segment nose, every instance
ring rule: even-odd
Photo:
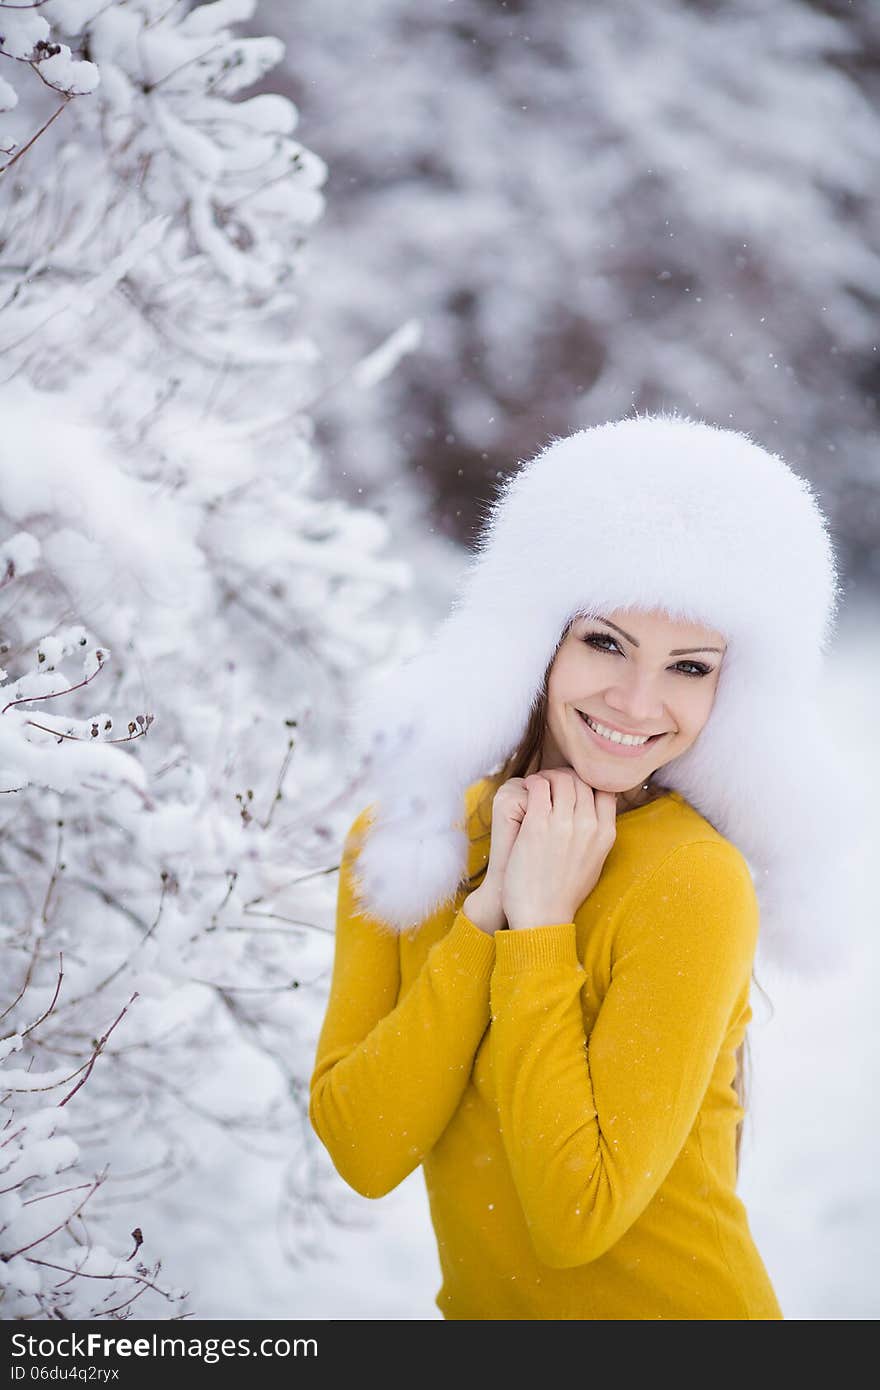
[[[619,714],[622,720],[637,728],[648,727],[658,731],[668,720],[659,686],[659,678],[652,677],[650,673],[639,673],[634,663],[630,663],[628,671],[620,673],[620,679],[605,691],[605,702],[609,710]]]

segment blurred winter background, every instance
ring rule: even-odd
[[[346,1190],[307,1123],[308,1081],[332,967],[335,876],[342,836],[363,802],[340,745],[341,722],[365,675],[413,650],[446,608],[493,480],[555,435],[638,409],[672,407],[748,431],[812,479],[832,520],[847,591],[824,692],[829,721],[857,780],[878,777],[880,482],[877,451],[880,312],[880,8],[839,0],[634,0],[608,5],[530,0],[263,0],[51,0],[3,10],[0,40],[0,778],[1,1116],[0,1317],[435,1319],[439,1274],[420,1169],[378,1204]],[[827,924],[851,945],[837,978],[808,984],[757,967],[752,1078],[741,1193],[788,1319],[872,1319],[880,1312],[873,1257],[880,1230],[876,906],[867,893],[861,919]]]

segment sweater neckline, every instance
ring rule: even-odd
[[[679,804],[683,804],[683,796],[673,789],[668,789],[663,795],[655,798],[651,801],[637,807],[618,813],[615,820],[619,821],[626,817],[632,817],[649,810],[655,806],[663,804],[671,799],[678,802]]]

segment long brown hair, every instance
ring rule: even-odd
[[[477,809],[483,829],[478,833],[471,833],[471,843],[489,837],[491,830],[491,804],[495,791],[510,778],[523,777],[540,768],[546,725],[548,679],[558,650],[575,619],[572,619],[563,632],[552,657],[545,670],[540,688],[533,700],[531,712],[523,735],[518,744],[497,768],[487,777],[487,788]],[[744,1120],[751,1081],[752,1061],[749,1036],[747,1032],[736,1052],[736,1064],[734,1087],[743,1115],[737,1123],[735,1148],[737,1181],[740,1173],[740,1157]],[[473,891],[483,879],[487,865],[461,880],[468,892]],[[650,788],[642,805],[666,795],[666,788],[655,785]],[[752,969],[752,979],[756,986],[765,994]]]

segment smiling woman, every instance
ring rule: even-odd
[[[425,653],[379,680],[360,706],[354,736],[372,781],[373,798],[351,825],[341,864],[334,977],[311,1084],[310,1120],[344,1179],[366,1196],[380,1197],[422,1164],[443,1275],[436,1302],[447,1319],[781,1319],[783,1315],[736,1190],[752,968],[760,936],[777,960],[807,966],[843,903],[841,781],[821,732],[816,685],[839,591],[825,521],[805,481],[742,434],[671,415],[611,422],[557,441],[504,482],[453,610]]]
[[[671,795],[667,788],[653,781],[653,774],[673,753],[646,754],[644,750],[688,731],[692,743],[706,723],[713,705],[727,644],[724,636],[712,628],[672,622],[663,611],[616,610],[613,620],[599,615],[577,614],[566,628],[543,679],[535,708],[519,743],[494,776],[469,789],[471,845],[486,849],[468,880],[464,907],[478,922],[482,916],[477,889],[483,884],[487,870],[494,799],[499,788],[516,784],[537,772],[569,766],[595,790],[615,791],[616,817]],[[622,731],[639,707],[638,698],[658,701],[665,712],[656,722],[664,726],[649,740],[628,748],[599,737],[591,741],[599,753],[584,752],[580,724],[591,718],[584,710],[596,708],[597,692],[601,692],[605,707],[628,715],[627,723],[601,726]],[[730,1048],[734,1056],[732,1084],[739,1110],[735,1120],[735,1163],[738,1176],[746,1105],[747,1035]],[[630,670],[602,676],[606,668],[585,660],[579,648],[585,646],[626,656],[623,642],[632,649]],[[654,684],[631,666],[635,661],[649,659],[655,650],[656,656]],[[699,682],[700,692],[684,712],[680,703],[687,695],[687,680]],[[637,774],[643,780],[632,786],[634,768],[610,760],[638,757]],[[713,663],[669,660],[699,653],[715,656]],[[568,695],[575,702],[576,726],[572,737],[567,718]],[[563,731],[558,739],[552,735],[554,724]],[[628,693],[635,689],[636,705],[631,705]],[[676,641],[698,645],[667,646]]]
[[[620,794],[624,808],[640,804],[642,785],[659,766],[682,754],[694,743],[712,710],[727,641],[721,633],[698,624],[674,622],[660,610],[644,613],[619,609],[612,618],[578,617],[571,623],[556,652],[548,678],[546,718],[541,767],[572,766],[589,785]],[[682,655],[717,652],[715,660],[685,661]]]

